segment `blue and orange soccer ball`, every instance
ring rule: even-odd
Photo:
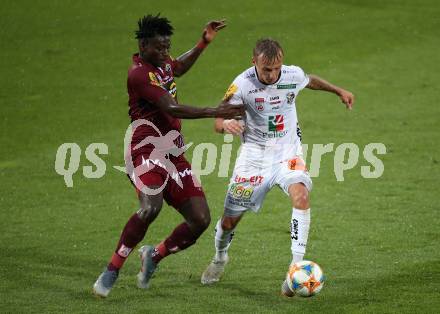
[[[321,267],[317,264],[311,261],[302,261],[294,264],[290,266],[286,278],[287,284],[293,295],[297,295],[303,297],[309,297],[315,295],[319,293],[323,287],[325,278]]]

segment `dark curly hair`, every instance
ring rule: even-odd
[[[135,32],[136,39],[143,39],[147,40],[156,36],[156,35],[165,36],[171,36],[174,30],[169,20],[164,17],[160,17],[160,13],[155,16],[149,14],[143,17],[138,20],[138,28]]]

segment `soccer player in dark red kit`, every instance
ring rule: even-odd
[[[133,127],[131,143],[126,161],[134,170],[127,166],[127,172],[138,192],[140,207],[129,219],[123,230],[115,251],[107,267],[94,284],[93,293],[106,298],[117,279],[120,269],[131,252],[144,237],[149,226],[159,214],[164,200],[181,214],[185,221],[176,227],[169,236],[156,246],[144,246],[140,248],[141,270],[137,277],[139,287],[147,290],[152,275],[161,259],[168,255],[185,249],[194,244],[210,223],[210,213],[203,191],[192,175],[191,166],[182,153],[184,149],[184,142],[180,132],[182,119],[208,118],[213,117],[230,118],[239,117],[243,112],[243,106],[223,105],[216,107],[201,108],[178,104],[174,77],[179,77],[188,71],[206,47],[215,37],[218,31],[226,26],[224,21],[213,21],[208,23],[203,31],[202,37],[195,47],[174,60],[169,56],[170,38],[174,30],[166,17],[147,15],[138,21],[139,28],[136,32],[140,52],[133,56],[133,63],[128,73],[127,85],[129,97],[129,113]]]

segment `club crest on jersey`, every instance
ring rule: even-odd
[[[295,96],[295,93],[294,92],[290,92],[286,94],[287,102],[288,104],[292,104],[294,100]]]
[[[255,106],[256,110],[261,111],[265,110],[264,109],[264,105],[265,99],[263,98],[255,98]]]
[[[172,71],[171,70],[171,65],[167,63],[165,66],[165,70],[168,72]]]

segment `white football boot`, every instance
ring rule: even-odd
[[[204,285],[208,285],[213,284],[219,281],[224,272],[224,269],[229,260],[229,258],[226,254],[226,258],[223,261],[217,260],[214,258],[202,275],[201,279],[201,283]]]

